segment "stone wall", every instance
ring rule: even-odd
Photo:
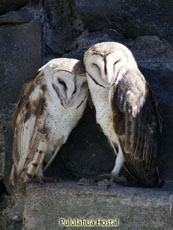
[[[153,1],[148,0],[144,1],[140,0],[136,1],[102,0],[23,0],[21,1],[1,0],[0,5],[0,73],[1,81],[0,88],[1,92],[0,109],[0,185],[4,182],[8,188],[7,182],[12,162],[11,154],[13,134],[13,128],[12,115],[16,104],[19,98],[22,85],[27,81],[31,80],[38,68],[51,59],[57,57],[71,57],[78,58],[82,60],[84,52],[93,44],[104,41],[116,41],[124,44],[131,49],[137,61],[142,72],[151,86],[159,103],[163,122],[163,131],[159,143],[159,148],[161,171],[167,182],[165,189],[166,190],[170,181],[173,180],[173,156],[172,151],[173,143],[172,139],[173,133],[173,86],[172,82],[173,68],[173,4],[171,0],[165,1],[161,0]],[[48,170],[47,175],[69,180],[77,180],[81,178],[92,178],[101,173],[110,172],[114,164],[115,156],[107,143],[106,139],[95,122],[95,114],[94,109],[88,106],[83,118],[70,136],[69,140],[62,148],[57,157]]]

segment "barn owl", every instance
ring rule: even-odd
[[[158,165],[157,144],[158,136],[161,131],[161,120],[158,110],[158,106],[148,85],[144,77],[139,70],[135,60],[130,50],[122,44],[114,42],[103,42],[95,45],[85,52],[84,59],[84,63],[86,70],[88,85],[92,100],[96,110],[96,121],[101,127],[103,132],[108,139],[117,156],[116,155],[115,165],[110,175],[109,186],[113,181],[118,182],[127,182],[124,177],[119,176],[120,171],[123,166],[135,180],[140,182],[143,186],[152,187],[159,186],[161,182],[159,174]]]
[[[87,102],[88,90],[86,76],[84,71],[84,67],[80,61],[75,59],[58,58],[50,61],[40,69],[32,81],[24,85],[20,99],[16,109],[16,121],[13,146],[13,157],[14,163],[12,167],[10,179],[12,184],[22,184],[26,182],[31,181],[34,177],[39,178],[43,178],[43,173],[54,159],[62,145],[66,142],[71,131],[77,124],[84,112]]]

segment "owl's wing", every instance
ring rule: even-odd
[[[158,183],[158,170],[157,143],[158,135],[161,129],[161,121],[159,113],[157,104],[154,98],[150,89],[141,73],[137,70],[129,70],[124,74],[122,75],[118,82],[114,87],[112,94],[111,103],[112,101],[113,120],[115,133],[119,136],[120,143],[123,150],[126,162],[126,166],[131,173],[142,182],[145,186],[151,186]]]
[[[38,172],[40,164],[41,164],[44,158],[45,152],[47,147],[48,137],[45,126],[46,113],[45,102],[45,92],[44,88],[42,84],[37,84],[41,76],[40,72],[33,81],[24,85],[24,87],[18,104],[16,110],[16,123],[14,135],[13,148],[13,157],[14,163],[12,168],[11,175],[10,179],[12,184],[15,184],[15,181],[18,180],[24,182],[31,178]]]

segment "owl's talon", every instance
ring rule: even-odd
[[[103,174],[101,175],[100,175],[95,178],[95,182],[98,182],[105,179],[110,179],[111,178],[111,174]]]
[[[104,175],[100,175],[95,178],[95,182],[97,182],[107,179],[109,180],[107,186],[107,188],[111,187],[111,186],[114,182],[120,184],[127,185],[127,179],[123,176],[117,176],[110,174],[102,174]]]
[[[127,179],[123,176],[111,176],[110,182],[113,183],[113,182],[120,183],[126,185],[127,185]]]

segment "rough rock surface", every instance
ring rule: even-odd
[[[68,227],[60,226],[59,221],[60,218],[69,219],[83,218],[84,219],[92,219],[96,220],[97,218],[108,219],[114,219],[119,218],[120,228],[121,230],[142,229],[159,229],[170,230],[173,224],[173,220],[170,216],[170,208],[169,206],[170,192],[165,192],[152,189],[145,189],[141,190],[136,188],[131,188],[125,189],[119,186],[115,186],[114,189],[107,190],[87,185],[81,187],[69,182],[70,183],[64,183],[41,185],[32,185],[28,186],[26,193],[25,206],[23,216],[23,221],[24,229],[28,230],[47,229],[56,230],[69,228]],[[73,227],[73,229],[91,229],[96,230],[99,226],[90,228],[86,227]],[[105,229],[115,229],[108,227],[102,227]]]
[[[19,9],[24,6],[30,1],[28,0],[1,0],[0,3],[0,14],[6,13],[7,12],[11,10],[15,10]]]
[[[46,57],[45,58],[45,62],[49,59],[53,57],[58,57],[62,56],[64,52],[66,52],[70,50],[71,43],[77,36],[80,32],[82,28],[81,29],[82,26],[80,20],[75,12],[74,4],[74,0],[60,0],[56,1],[52,0],[47,0],[44,5],[45,19],[44,26],[43,24],[44,30],[45,52]]]
[[[23,84],[28,81],[31,80],[42,63],[41,44],[41,28],[39,24],[27,24],[11,26],[4,26],[6,25],[0,27],[0,44],[1,50],[0,63],[0,67],[1,83],[0,88],[2,100],[0,102],[0,107],[1,113],[7,111],[9,108],[10,104],[17,103],[21,90]]]
[[[173,3],[171,0],[165,1],[161,0],[155,1],[145,0],[147,1],[137,0],[122,0],[124,1],[116,0],[98,0],[94,1],[90,0],[87,1],[83,0],[75,0],[76,7],[84,25],[84,28],[90,31],[94,31],[101,30],[107,28],[115,28],[119,32],[129,38],[135,38],[142,35],[156,35],[166,39],[172,43],[173,33],[173,15],[172,11],[173,7]]]
[[[0,25],[9,24],[21,24],[30,22],[32,19],[33,18],[31,12],[28,11],[27,8],[24,8],[19,11],[12,11],[7,13],[0,16]]]
[[[23,211],[24,207],[24,196],[21,192],[19,193],[19,192],[12,195],[14,196],[10,196],[6,194],[3,194],[3,197],[0,197],[0,230],[21,230],[22,228]]]
[[[5,162],[5,142],[4,127],[5,129],[3,121],[0,121],[0,181],[3,180],[4,176]]]

